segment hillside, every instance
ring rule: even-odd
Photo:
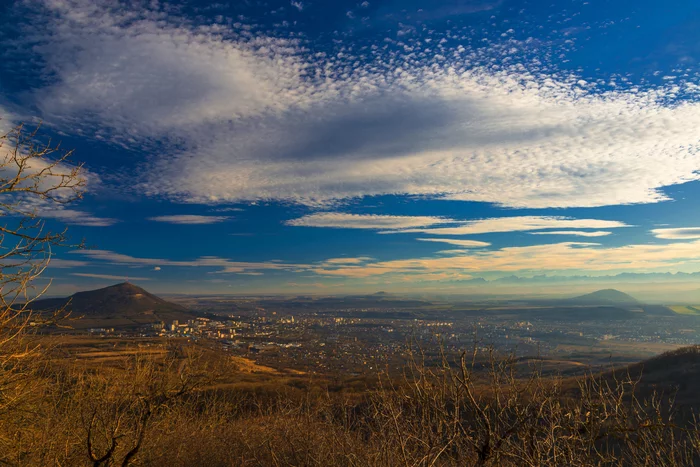
[[[629,295],[614,289],[603,289],[567,300],[571,303],[586,305],[639,305],[639,303],[636,299]]]
[[[677,421],[684,423],[692,420],[693,414],[700,410],[700,395],[697,390],[700,383],[700,345],[679,348],[630,365],[614,366],[595,373],[595,379],[600,378],[611,387],[616,387],[623,382],[635,381],[635,395],[641,399],[649,399],[653,397],[661,397],[666,404],[671,397],[674,401],[675,415],[679,417]],[[580,389],[581,378],[590,378],[590,376],[576,376],[569,378],[563,383],[564,391],[568,396],[577,398],[581,396]],[[627,400],[629,400],[630,387],[627,383],[626,388]]]
[[[70,325],[77,328],[96,327],[130,327],[162,321],[183,320],[191,319],[194,315],[185,308],[156,296],[133,284],[125,282],[104,288],[90,291],[80,292],[66,298],[55,298],[36,301],[33,305],[34,309],[40,311],[49,311],[65,307],[67,311],[71,313],[71,318],[82,318],[78,320],[71,320]]]
[[[636,392],[639,397],[648,398],[655,394],[667,398],[673,396],[675,400],[675,405],[681,417],[690,417],[692,412],[700,409],[700,398],[697,389],[700,384],[700,346],[696,345],[677,349],[629,366],[628,367],[606,372],[603,376],[612,384],[615,380],[630,379],[638,382]]]

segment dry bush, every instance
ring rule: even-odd
[[[46,371],[38,377],[43,383],[43,391],[32,417],[23,420],[25,442],[14,444],[3,460],[7,464],[26,465],[63,465],[122,466],[142,464],[141,457],[150,457],[163,443],[163,437],[172,438],[163,429],[179,414],[190,412],[190,418],[208,419],[210,415],[197,406],[203,402],[194,396],[203,387],[211,384],[227,368],[220,361],[203,358],[203,352],[193,347],[171,347],[164,358],[149,354],[137,355],[124,361],[123,366],[92,370],[77,366],[59,365],[56,371]],[[21,420],[14,418],[16,430]]]
[[[427,368],[416,354],[411,354],[408,375],[403,385],[394,385],[376,393],[373,398],[373,434],[382,440],[382,465],[511,465],[515,466],[600,465],[692,465],[700,460],[697,429],[675,426],[673,418],[673,400],[654,396],[641,400],[636,394],[637,381],[626,375],[582,377],[573,395],[564,391],[559,378],[544,378],[535,363],[527,378],[519,377],[516,358],[498,357],[492,349],[487,352],[486,364],[482,365],[476,345],[471,355],[463,354],[457,365],[451,365],[445,357],[440,368]]]
[[[42,210],[56,209],[81,197],[85,181],[81,174],[81,167],[70,165],[71,152],[50,143],[39,143],[38,128],[27,132],[23,126],[18,126],[5,135],[0,135],[0,234],[0,461],[4,461],[12,453],[21,452],[27,436],[25,426],[28,419],[36,414],[43,382],[36,374],[42,350],[29,338],[33,327],[49,322],[56,316],[38,315],[31,312],[31,302],[45,292],[49,285],[37,287],[36,281],[50,262],[52,249],[67,244],[66,231],[54,232],[47,230],[39,215]]]
[[[674,426],[669,400],[653,397],[644,401],[635,396],[636,381],[627,376],[601,375],[581,378],[575,391],[565,390],[560,379],[543,377],[535,364],[527,377],[517,373],[517,360],[487,352],[483,359],[476,351],[451,364],[444,358],[442,365],[426,367],[419,352],[410,354],[405,379],[396,382],[382,376],[380,387],[359,400],[330,392],[289,388],[279,393],[219,388],[217,376],[232,370],[225,360],[216,361],[191,348],[172,348],[164,359],[137,355],[122,367],[91,370],[67,367],[38,376],[46,381],[37,414],[24,420],[26,434],[5,462],[14,465],[72,465],[113,466],[117,465],[220,466],[241,465],[264,466],[396,466],[529,465],[533,466],[654,465],[696,465],[700,451],[699,430]]]

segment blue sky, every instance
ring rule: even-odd
[[[350,293],[375,291],[461,293],[518,290],[511,282],[541,284],[542,274],[584,289],[593,276],[603,283],[633,272],[636,279],[696,289],[700,260],[700,79],[700,5],[695,1],[539,1],[491,0],[409,1],[123,2],[95,0],[24,0],[1,5],[0,131],[20,122],[44,121],[44,131],[76,150],[75,161],[85,163],[89,189],[83,202],[41,213],[55,229],[67,224],[73,237],[86,239],[92,250],[58,252],[46,276],[54,278],[53,293],[65,293],[109,284],[127,278],[157,292],[218,293]]]

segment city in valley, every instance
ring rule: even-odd
[[[546,370],[565,375],[573,375],[614,365],[622,366],[672,350],[700,342],[700,306],[645,304],[626,294],[610,289],[563,299],[470,299],[466,297],[435,299],[402,296],[379,292],[371,295],[334,297],[324,296],[169,296],[169,302],[154,302],[154,308],[139,312],[145,301],[157,298],[129,282],[88,293],[111,297],[113,290],[119,292],[118,303],[123,309],[118,317],[110,316],[81,299],[81,293],[67,302],[78,307],[62,325],[42,331],[66,336],[99,338],[107,342],[162,344],[171,339],[182,340],[248,359],[267,367],[338,376],[376,375],[388,369],[401,372],[407,350],[418,348],[435,360],[443,353],[454,359],[462,352],[477,347],[483,350],[491,348],[505,355],[540,361]],[[90,297],[108,309],[107,299]],[[35,305],[61,303],[50,298]],[[131,300],[136,308],[128,309]]]

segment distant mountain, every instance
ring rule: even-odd
[[[71,312],[71,318],[83,317],[82,319],[71,321],[71,325],[78,327],[125,327],[153,323],[161,321],[184,320],[191,319],[194,315],[185,308],[177,304],[169,302],[148,292],[140,287],[127,282],[91,291],[79,292],[67,298],[55,298],[35,301],[32,305],[33,309],[40,311],[55,310],[65,306],[67,311]]]
[[[605,289],[570,299],[567,301],[572,304],[591,305],[639,305],[639,302],[631,296],[627,294],[614,289]]]

